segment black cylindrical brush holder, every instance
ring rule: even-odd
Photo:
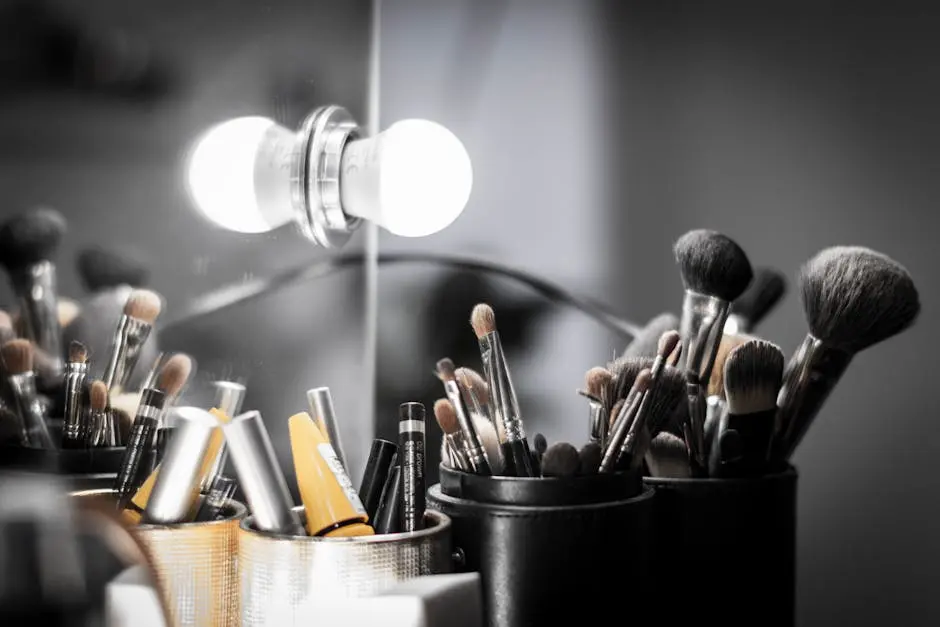
[[[760,625],[764,627],[792,627],[795,623],[796,505],[798,475],[795,469],[789,467],[781,472],[753,478],[727,479],[695,479],[645,478],[646,484],[654,488],[655,535],[654,556],[655,599],[670,615],[669,625],[713,620],[725,627]]]
[[[579,624],[602,623],[619,606],[615,601],[627,595],[642,602],[647,593],[650,580],[650,543],[653,521],[653,490],[643,487],[639,475],[609,474],[561,478],[484,477],[440,466],[441,483],[430,487],[427,504],[451,517],[455,549],[463,554],[462,570],[481,573],[487,627],[518,627],[557,624],[561,617],[579,618]]]

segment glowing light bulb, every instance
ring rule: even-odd
[[[264,117],[243,117],[224,122],[208,130],[197,142],[190,156],[188,171],[188,188],[195,205],[206,218],[223,228],[242,233],[264,233],[289,222],[294,218],[291,200],[290,166],[297,143],[296,134]]]
[[[347,144],[342,155],[340,185],[342,206],[344,213],[374,222],[394,234],[406,237],[420,237],[436,233],[451,224],[462,212],[469,198],[472,185],[472,168],[470,158],[460,140],[445,127],[430,121],[413,119],[398,122],[374,137],[353,141]]]

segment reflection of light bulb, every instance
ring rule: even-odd
[[[443,126],[424,120],[403,120],[373,138],[361,139],[347,144],[342,156],[340,183],[343,210],[347,213],[376,223],[397,236],[420,237],[436,233],[451,224],[462,212],[469,198],[472,184],[472,169],[469,156],[458,138]]]
[[[326,247],[341,246],[358,226],[360,218],[374,222],[394,234],[407,237],[419,237],[435,233],[450,225],[462,212],[468,200],[472,183],[472,169],[469,157],[461,142],[446,128],[425,120],[407,120],[397,123],[375,137],[360,140],[358,127],[346,111],[334,106],[319,109],[310,115],[299,133],[294,133],[263,117],[238,118],[213,127],[199,140],[190,158],[188,174],[189,192],[195,204],[208,219],[226,229],[246,233],[266,232],[295,220],[307,237]]]
[[[189,191],[197,207],[209,220],[226,229],[244,233],[263,233],[287,223],[294,217],[290,197],[290,160],[297,141],[295,134],[268,119],[260,117],[244,117],[227,121],[212,128],[197,142],[189,161],[188,179]]]

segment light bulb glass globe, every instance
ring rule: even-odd
[[[223,122],[208,130],[197,142],[189,158],[187,180],[190,195],[195,205],[205,217],[220,227],[242,233],[261,233],[269,231],[290,219],[289,210],[282,210],[265,194],[272,171],[270,167],[272,145],[284,144],[275,140],[290,132],[265,117],[243,117]]]
[[[343,208],[346,213],[374,222],[394,234],[405,237],[420,237],[437,233],[451,224],[463,211],[469,199],[473,178],[471,161],[465,147],[454,134],[439,124],[424,120],[412,119],[397,122],[375,137],[354,141],[346,146],[343,156],[341,187]]]

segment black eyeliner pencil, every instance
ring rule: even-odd
[[[165,394],[158,389],[148,388],[141,393],[141,399],[128,441],[119,472],[117,474],[113,487],[117,493],[119,507],[123,508],[146,477],[147,470],[145,462],[152,449],[159,419],[166,400]]]
[[[422,529],[425,509],[426,478],[425,467],[425,408],[423,404],[414,402],[400,404],[399,413],[399,449],[401,457],[401,531],[412,532]]]

